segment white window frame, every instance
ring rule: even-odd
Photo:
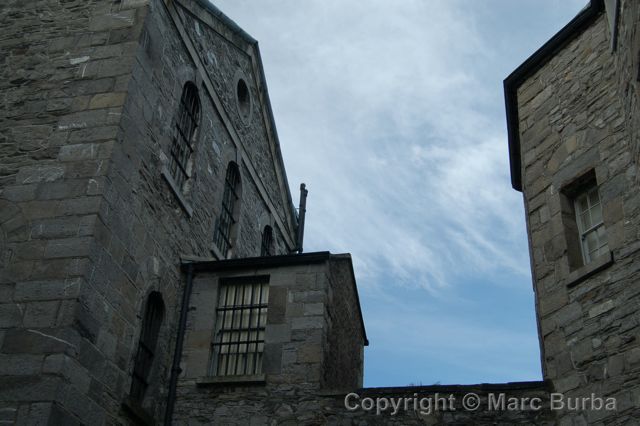
[[[591,184],[578,194],[574,200],[574,207],[578,229],[581,249],[584,265],[588,264],[608,249],[606,230],[604,228],[602,204],[597,185]],[[587,245],[587,237],[593,233],[598,240],[597,249],[591,252],[596,254],[594,258],[589,251]],[[587,205],[586,211],[589,216],[590,226],[586,228],[582,218],[584,212],[581,206],[581,201],[586,199]],[[593,209],[598,209],[600,212],[600,221],[597,223],[593,223],[592,216]],[[598,202],[591,205],[591,195],[595,192],[598,197]],[[603,237],[604,241],[601,241],[598,233],[601,228],[605,231]]]

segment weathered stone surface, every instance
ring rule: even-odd
[[[119,406],[130,389],[132,364],[137,348],[146,296],[152,291],[161,291],[166,309],[145,407],[154,421],[162,421],[184,277],[179,266],[182,254],[211,257],[215,224],[221,211],[225,174],[228,161],[237,161],[240,166],[242,189],[233,250],[234,257],[259,256],[264,225],[274,228],[273,254],[285,254],[295,249],[295,220],[274,131],[265,127],[270,111],[262,102],[262,76],[255,74],[258,57],[254,44],[236,38],[219,18],[205,11],[223,36],[210,40],[212,50],[224,50],[243,62],[216,70],[203,67],[191,39],[183,39],[186,16],[177,2],[167,7],[161,0],[75,1],[24,3],[9,1],[0,6],[3,35],[0,48],[11,59],[0,72],[0,93],[4,102],[0,118],[0,297],[0,356],[32,356],[64,353],[73,359],[61,370],[49,365],[46,374],[62,375],[67,384],[50,400],[45,392],[39,406],[17,399],[11,419],[23,424],[120,424],[132,421]],[[161,177],[161,169],[168,166],[182,89],[187,80],[198,84],[201,111],[187,185],[179,189],[194,213],[190,218],[184,213],[174,192]],[[252,88],[252,120],[249,126],[219,102],[217,90],[235,92],[234,74],[241,70]],[[202,349],[192,357],[208,362],[209,343],[204,333],[197,338]],[[229,87],[208,87],[203,81],[217,81],[221,76]],[[17,373],[19,365],[9,364]],[[18,399],[19,391],[9,395]]]
[[[611,51],[611,31],[604,11],[583,31],[578,32],[568,44],[551,55],[550,59],[524,81],[518,90],[518,110],[522,159],[523,192],[526,200],[527,214],[544,359],[545,378],[551,380],[558,391],[581,397],[614,393],[619,402],[631,400],[640,390],[637,380],[638,322],[634,319],[640,305],[640,276],[633,264],[640,262],[640,253],[637,249],[640,220],[637,200],[640,121],[638,111],[640,87],[637,52],[640,47],[637,31],[640,8],[638,2],[620,1],[617,49]],[[601,200],[608,247],[614,262],[599,262],[604,266],[595,270],[584,264],[576,226],[571,196],[572,186],[589,171],[595,176]],[[639,414],[637,407],[623,405],[614,412],[591,411],[578,417],[564,411],[558,415],[559,424],[632,423]],[[543,220],[543,208],[551,214],[551,221]]]
[[[184,278],[179,262],[182,255],[211,256],[215,226],[221,209],[227,163],[237,161],[241,173],[240,205],[233,231],[233,257],[258,256],[265,224],[274,228],[274,254],[295,251],[295,222],[276,137],[268,111],[256,46],[194,0],[170,2],[140,0],[72,2],[4,2],[0,8],[3,35],[0,46],[10,59],[0,73],[0,90],[5,106],[0,117],[0,256],[0,418],[17,424],[120,424],[134,421],[120,407],[131,385],[132,362],[137,350],[146,297],[152,290],[162,293],[165,311],[143,408],[158,424],[163,418]],[[195,378],[208,375],[217,290],[194,292],[190,312],[174,423],[277,424],[537,424],[629,421],[638,417],[638,279],[638,162],[640,158],[636,30],[640,9],[635,2],[622,1],[618,49],[612,55],[604,15],[560,51],[520,88],[518,95],[524,183],[545,362],[545,375],[557,389],[579,397],[597,391],[618,397],[619,411],[553,416],[549,411],[445,412],[425,417],[410,411],[396,417],[344,409],[344,389],[357,389],[362,385],[363,337],[350,269],[336,257],[326,272],[307,265],[274,272],[265,335],[265,384],[215,387],[195,386]],[[613,263],[567,288],[566,280],[580,268],[568,259],[577,245],[565,239],[566,207],[560,196],[565,185],[592,167],[600,188]],[[185,186],[170,186],[160,172],[169,165],[180,98],[186,81],[197,83],[201,115]],[[495,389],[548,400],[548,388],[540,382],[525,386],[495,385]],[[487,387],[421,387],[416,393],[476,391],[486,400]],[[252,101],[240,108],[236,98],[238,78],[245,80]],[[415,390],[391,388],[384,390],[362,389],[362,396],[405,395]],[[252,269],[234,273],[266,273]]]

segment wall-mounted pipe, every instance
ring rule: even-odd
[[[184,338],[186,328],[188,311],[193,282],[194,270],[193,263],[187,264],[187,280],[182,297],[182,301],[179,319],[178,329],[170,377],[169,389],[167,399],[167,403],[164,421],[164,426],[170,426],[171,424],[175,402],[178,377],[181,372],[180,364]]]

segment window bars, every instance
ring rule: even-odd
[[[188,163],[193,150],[193,141],[195,134],[199,119],[200,107],[198,95],[196,86],[189,82],[185,84],[181,98],[171,149],[170,168],[171,175],[180,189],[188,177]]]
[[[221,283],[217,310],[216,331],[214,337],[212,352],[211,375],[218,376],[257,375],[262,374],[262,363],[264,348],[264,337],[267,314],[267,305],[269,289],[268,284],[268,276],[240,278]]]
[[[238,191],[240,180],[239,170],[237,164],[232,162],[228,165],[225,181],[221,212],[217,220],[214,238],[215,245],[220,249],[222,256],[226,257],[229,251],[232,247],[231,234],[232,228],[236,221],[234,217],[234,210],[239,197]]]
[[[158,336],[164,313],[164,306],[161,295],[157,292],[152,292],[147,300],[138,347],[135,359],[130,395],[131,398],[140,401],[144,398],[145,393],[149,385],[149,375],[153,362]]]

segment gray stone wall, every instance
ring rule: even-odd
[[[270,210],[272,226],[286,239],[290,251],[294,249],[293,242],[285,238],[296,230],[292,214],[291,198],[275,129],[270,112],[269,100],[256,42],[240,29],[227,24],[210,13],[211,5],[207,0],[183,0],[177,5],[176,10],[185,32],[191,41],[193,52],[199,59],[199,66],[209,77],[211,96],[215,98],[216,105],[219,109],[231,143],[235,145],[239,156],[245,158],[252,178],[259,187],[260,195]],[[250,96],[248,112],[244,115],[238,105],[237,82],[242,78],[247,84]]]
[[[486,425],[496,426],[527,425],[549,426],[557,424],[553,413],[549,408],[549,394],[543,382],[521,384],[434,386],[391,388],[375,388],[353,389],[354,394],[329,392],[310,395],[299,395],[290,391],[277,393],[265,386],[250,386],[220,387],[206,399],[190,404],[190,416],[175,420],[175,425],[206,425],[214,423],[228,425],[303,425],[307,426],[324,425],[357,426],[368,425]],[[472,393],[480,397],[480,407],[473,410],[465,409],[462,403],[465,396]],[[386,407],[380,400],[393,398],[402,402],[395,414],[390,401]],[[533,409],[526,404],[534,398],[543,402],[540,408]],[[507,407],[507,401],[526,401],[516,409]],[[500,395],[504,395],[505,404],[496,409],[495,401],[499,401]],[[494,396],[490,408],[489,393]],[[381,412],[376,412],[376,400]],[[426,401],[431,399],[431,407]],[[363,404],[367,409],[360,408]]]
[[[365,340],[350,256],[324,253],[309,253],[304,255],[273,258],[270,266],[257,259],[245,259],[238,262],[207,262],[194,264],[195,275],[183,355],[183,372],[179,384],[173,423],[177,425],[223,424],[228,425],[370,425],[404,424],[409,425],[468,424],[489,425],[554,425],[554,412],[549,409],[550,395],[549,383],[537,382],[458,386],[428,386],[393,388],[362,388],[362,356]],[[220,280],[252,276],[269,276],[269,294],[264,357],[264,375],[259,377],[227,377],[210,375],[211,345],[214,334]],[[463,406],[463,401],[469,393],[479,396],[479,405]],[[389,400],[401,400],[395,413]]]
[[[350,256],[341,257],[335,256],[330,265],[329,284],[327,302],[323,307],[317,304],[309,305],[306,309],[318,312],[323,308],[329,330],[326,340],[323,344],[324,362],[322,372],[322,387],[326,389],[339,390],[361,388],[363,384],[364,352],[362,323],[358,293],[355,286]]]
[[[632,422],[640,416],[637,402],[640,394],[637,378],[640,371],[638,313],[640,298],[638,229],[640,198],[637,182],[637,166],[633,147],[637,142],[634,127],[638,117],[629,121],[624,105],[634,105],[628,89],[636,86],[629,78],[637,64],[637,48],[628,52],[631,35],[637,28],[637,21],[631,22],[631,16],[637,16],[637,6],[627,1],[624,5],[622,36],[618,51],[613,54],[610,49],[610,32],[604,15],[554,56],[518,89],[518,105],[523,186],[545,378],[552,380],[556,390],[570,396],[596,395],[617,398],[617,411],[589,411],[577,413],[560,413],[560,424],[595,423],[609,421]],[[589,171],[594,172],[603,206],[604,221],[610,253],[587,265],[575,261],[575,250],[580,247],[566,219],[573,213],[564,190]]]
[[[618,92],[624,94],[621,101],[631,150],[632,160],[637,166],[640,162],[640,54],[640,32],[637,27],[640,20],[640,5],[632,0],[621,0],[620,4],[617,43],[614,58],[616,65]],[[636,173],[636,181],[638,182],[640,178]]]
[[[180,269],[180,255],[212,256],[214,224],[219,213],[227,164],[232,160],[240,164],[242,195],[234,257],[258,256],[263,226],[273,226],[276,255],[294,251],[295,221],[255,42],[199,0],[164,3],[159,0],[71,0],[63,2],[6,0],[1,4],[3,66],[0,72],[0,417],[4,424],[114,424],[134,422],[121,406],[129,391],[144,302],[150,291],[162,292],[166,310],[143,410],[158,423],[163,416],[184,276]],[[545,378],[567,397],[597,396],[617,398],[617,411],[558,412],[560,424],[631,422],[640,417],[640,346],[638,339],[639,272],[638,97],[639,3],[622,0],[617,51],[610,52],[610,31],[604,16],[564,48],[518,89],[523,184]],[[505,391],[517,397],[549,399],[546,384],[362,389],[363,332],[350,259],[335,255],[330,261],[271,268],[264,266],[197,275],[191,300],[175,416],[176,424],[270,424],[443,424],[552,424],[554,414],[547,409],[500,412],[458,410],[422,416],[410,410],[394,416],[344,408],[344,395],[351,390],[370,398],[469,392]],[[208,376],[218,277],[264,273],[271,276],[263,381],[257,384],[217,383]],[[566,187],[591,170],[599,185],[610,254],[587,266],[573,259],[577,243],[568,237]],[[183,190],[175,191],[161,173],[168,161],[176,111],[186,81],[197,84],[202,110],[189,179]],[[244,110],[238,107],[237,81],[247,81],[250,105]]]
[[[21,424],[49,419],[52,424],[110,424],[130,421],[120,405],[129,391],[145,298],[152,291],[161,291],[166,308],[149,389],[143,405],[147,413],[159,421],[163,415],[183,280],[179,266],[181,254],[211,256],[215,218],[219,213],[227,164],[231,159],[240,165],[243,190],[235,257],[259,255],[262,228],[269,223],[275,230],[275,253],[287,253],[293,249],[292,206],[273,201],[290,199],[289,193],[265,197],[263,177],[285,174],[267,158],[248,157],[234,129],[237,124],[221,106],[216,94],[209,91],[203,81],[211,79],[182,41],[180,18],[175,9],[158,0],[86,1],[62,1],[4,2],[0,8],[5,56],[0,86],[3,102],[0,123],[0,348],[0,420]],[[183,194],[191,216],[161,174],[169,155],[174,120],[183,85],[190,80],[197,84],[202,105],[201,121],[193,159],[192,174]],[[270,111],[256,98],[254,106],[256,120],[265,120]],[[242,40],[221,38],[216,42],[228,49]],[[241,70],[247,77],[257,81],[255,64]],[[273,143],[264,138],[251,144],[265,143],[272,150]],[[245,42],[246,51],[255,48]],[[282,185],[275,191],[289,191]]]
[[[105,363],[96,353],[113,351],[115,344],[104,337],[84,297],[99,257],[101,234],[101,207],[105,190],[104,186],[116,140],[128,84],[146,11],[141,2],[81,1],[54,2],[42,1],[5,1],[0,7],[3,36],[0,49],[4,52],[0,81],[2,103],[0,117],[0,212],[1,219],[0,324],[0,418],[3,422],[23,424],[49,420],[51,424],[104,423],[107,417],[105,403],[119,386],[115,362]]]
[[[554,413],[549,408],[550,396],[547,385],[543,382],[524,382],[520,383],[469,385],[442,385],[388,388],[367,388],[355,390],[358,398],[348,394],[323,395],[318,402],[318,408],[312,421],[307,421],[304,411],[297,407],[290,415],[281,409],[275,414],[284,420],[295,419],[291,424],[375,425],[496,425],[500,426],[515,425],[529,425],[550,426],[556,424]],[[394,415],[391,398],[395,398],[402,404]],[[468,402],[463,401],[477,400],[480,404],[476,407]],[[379,400],[386,400],[388,405],[385,410],[385,404]],[[378,414],[377,407],[381,408]],[[347,403],[351,409],[346,408]]]
[[[253,71],[256,59],[252,57],[253,53],[246,44],[236,38],[237,43],[230,43],[225,37],[229,31],[218,22],[204,18],[199,18],[188,12],[202,10],[196,1],[187,1],[188,9],[178,9],[186,31],[191,39],[204,67],[211,78],[216,93],[220,100],[225,111],[233,123],[234,130],[245,146],[245,152],[256,167],[270,199],[276,207],[278,212],[284,212],[289,207],[284,204],[282,183],[278,179],[276,165],[277,158],[268,128],[268,120],[262,108],[263,96],[260,79]],[[242,116],[237,104],[236,83],[240,77],[246,81],[251,94],[250,111],[247,117]],[[284,214],[280,219],[287,224]]]
[[[316,407],[322,404],[321,393],[339,388],[356,389],[362,385],[362,352],[365,343],[354,278],[351,273],[351,262],[348,256],[330,256],[325,254],[309,263],[282,264],[270,267],[266,265],[254,265],[251,259],[246,259],[247,264],[227,271],[224,265],[216,265],[214,271],[197,272],[192,295],[183,356],[183,375],[180,380],[174,420],[176,424],[223,423],[244,424],[251,416],[258,416],[263,422],[280,416],[270,408],[278,407],[283,400],[307,402],[295,409],[306,411],[303,415],[313,419],[320,414]],[[247,385],[235,377],[212,377],[209,372],[218,298],[219,279],[269,275],[269,296],[264,348],[263,376],[257,384]],[[335,299],[344,297],[340,303]],[[316,254],[307,254],[305,259]]]

